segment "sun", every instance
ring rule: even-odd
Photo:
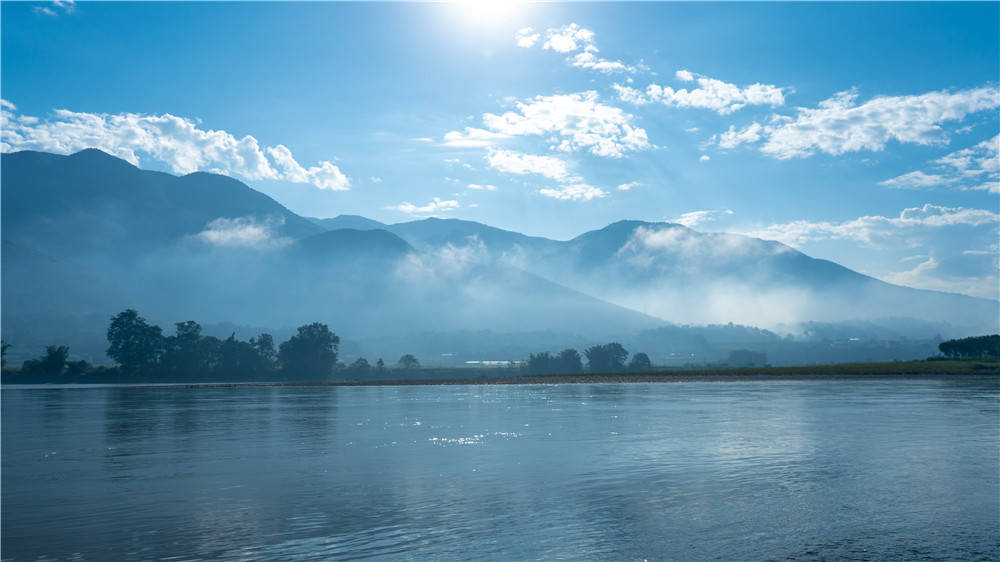
[[[452,3],[457,9],[465,20],[476,25],[489,25],[505,21],[521,12],[525,2],[521,0],[452,0]]]

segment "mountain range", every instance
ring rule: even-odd
[[[145,170],[92,148],[68,156],[28,151],[2,154],[2,336],[23,354],[49,343],[68,343],[98,360],[108,316],[130,306],[164,325],[182,320],[264,327],[277,332],[311,321],[323,321],[362,351],[390,355],[410,341],[442,340],[441,349],[451,349],[463,357],[493,358],[491,353],[515,353],[509,342],[554,346],[621,339],[669,325],[738,323],[794,332],[808,322],[869,322],[904,317],[925,332],[928,324],[948,338],[997,330],[998,302],[891,285],[826,260],[813,258],[782,244],[733,234],[699,232],[677,224],[623,220],[565,241],[529,236],[470,221],[432,218],[387,225],[355,214],[322,219],[298,216],[269,197],[230,177],[200,172],[183,176]]]

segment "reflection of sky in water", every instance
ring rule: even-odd
[[[132,388],[3,390],[3,552],[14,560],[81,555],[89,559],[161,557],[326,559],[382,555],[424,558],[778,558],[816,552],[828,558],[849,557],[865,549],[869,558],[968,557],[998,549],[998,384],[994,381],[960,381],[712,383],[544,386],[297,388]]]

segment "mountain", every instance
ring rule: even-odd
[[[298,238],[322,232],[322,228],[293,213],[270,198],[229,177],[199,172],[179,177],[160,172],[141,170],[127,162],[95,149],[89,149],[67,156],[28,151],[3,154],[0,175],[3,187],[2,232],[4,240],[15,240],[57,256],[88,254],[116,261],[127,256],[131,258],[201,232],[214,220],[241,218],[266,224],[276,237]]]
[[[5,337],[10,336],[17,352],[35,354],[47,343],[69,343],[78,354],[86,344],[88,357],[99,356],[107,318],[126,307],[134,307],[170,332],[170,323],[191,319],[201,322],[288,328],[314,321],[326,322],[341,335],[376,342],[385,337],[404,338],[417,334],[475,331],[548,332],[595,338],[661,325],[659,320],[570,289],[504,263],[484,263],[460,252],[424,251],[385,229],[326,229],[229,177],[203,173],[180,176],[141,170],[125,161],[93,149],[68,156],[23,152],[2,155],[2,240],[2,318]],[[79,327],[82,333],[69,337],[56,327]],[[340,224],[366,225],[364,221],[339,217]],[[479,351],[488,352],[492,343],[480,341]]]
[[[952,323],[955,335],[997,331],[1000,306],[996,301],[891,285],[827,260],[814,258],[778,242],[725,233],[701,233],[678,224],[623,220],[565,241],[530,237],[473,222],[450,219],[429,219],[390,225],[385,227],[423,251],[432,252],[444,248],[486,262],[508,264],[592,296],[675,323],[702,324],[735,322],[756,326],[793,328],[807,321],[844,322],[907,316],[925,322]]]
[[[364,230],[368,230],[385,229],[387,225],[380,222],[357,215],[338,215],[337,217],[329,218],[317,218],[307,217],[308,220],[321,227],[327,230],[347,229]]]

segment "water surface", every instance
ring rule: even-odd
[[[366,558],[619,559],[723,559],[994,560],[1000,558],[1000,386],[995,378],[960,377],[931,380],[424,387],[263,387],[195,388],[139,387],[2,389],[2,556],[4,560],[313,560]]]

